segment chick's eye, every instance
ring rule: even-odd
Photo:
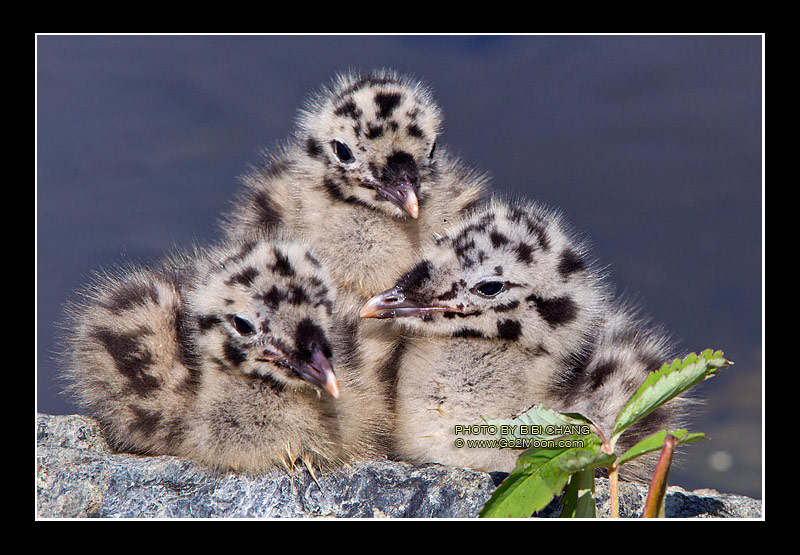
[[[251,323],[245,319],[238,316],[234,316],[232,320],[232,324],[235,330],[241,335],[251,335],[255,333],[255,329]]]
[[[354,160],[351,150],[343,143],[339,141],[333,141],[333,150],[338,159],[342,162],[348,163]]]
[[[475,286],[474,291],[480,295],[486,297],[492,297],[496,296],[503,291],[504,287],[504,282],[498,281],[485,281],[487,282],[482,282]]]

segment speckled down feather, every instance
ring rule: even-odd
[[[361,310],[364,317],[397,319],[384,324],[401,326],[406,336],[404,353],[398,367],[394,456],[420,462],[437,462],[486,470],[512,470],[520,452],[512,449],[455,447],[455,425],[483,424],[482,416],[511,419],[537,404],[564,412],[579,412],[593,420],[608,434],[615,417],[649,372],[657,369],[672,356],[666,338],[658,331],[637,318],[634,312],[613,298],[609,285],[590,257],[587,247],[575,238],[558,213],[527,201],[511,202],[494,199],[464,217],[423,252],[414,266],[390,289],[373,297]],[[680,423],[686,401],[679,399],[656,411],[622,436],[620,450],[664,427],[674,430]],[[626,467],[628,477],[642,475],[646,462]]]
[[[99,419],[111,444],[119,450],[145,454],[169,454],[189,458],[216,468],[256,471],[282,466],[291,469],[296,461],[323,468],[383,454],[390,423],[380,391],[370,386],[369,369],[361,369],[359,349],[352,332],[336,313],[335,288],[321,263],[305,245],[286,239],[232,240],[219,246],[172,257],[156,265],[123,268],[99,275],[70,308],[65,333],[66,377],[70,390],[89,413]]]

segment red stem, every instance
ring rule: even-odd
[[[664,506],[664,502],[667,486],[667,481],[675,446],[679,443],[679,438],[667,433],[662,450],[657,463],[647,496],[642,514],[642,518],[648,518],[665,517]]]

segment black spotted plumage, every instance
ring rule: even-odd
[[[221,470],[266,471],[277,466],[289,469],[299,460],[322,469],[383,454],[388,433],[388,409],[378,379],[365,380],[371,370],[359,371],[361,353],[357,342],[343,335],[349,324],[335,314],[335,288],[325,267],[306,244],[266,236],[245,241],[234,241],[171,257],[151,267],[133,266],[98,275],[71,306],[65,325],[65,378],[77,401],[102,423],[105,435],[116,449],[147,455],[167,454],[188,458]]]
[[[619,411],[649,372],[671,356],[668,342],[659,331],[638,320],[634,312],[613,299],[610,288],[588,256],[586,246],[575,239],[558,213],[533,203],[492,200],[466,214],[419,255],[419,261],[389,289],[371,298],[361,309],[362,317],[395,318],[408,342],[397,372],[397,423],[393,445],[397,457],[420,462],[436,462],[489,470],[512,470],[519,451],[498,449],[459,449],[454,446],[454,426],[485,423],[481,417],[512,418],[536,404],[566,412],[578,412],[592,419],[608,434]],[[673,429],[681,423],[686,400],[676,398],[648,421],[628,430],[620,439],[619,449],[625,449],[659,426]],[[641,460],[625,469],[628,478],[642,478],[648,462]]]
[[[378,119],[387,119],[394,111],[400,103],[402,99],[402,94],[394,92],[390,93],[379,92],[375,96],[375,102],[379,109],[377,115]]]
[[[525,300],[533,304],[539,314],[550,326],[555,327],[561,326],[570,322],[575,318],[579,309],[574,300],[568,296],[561,296],[549,298],[544,298],[532,293]]]
[[[244,176],[245,185],[222,223],[227,237],[242,238],[266,228],[282,230],[311,244],[330,269],[340,295],[340,303],[347,305],[349,313],[357,315],[358,306],[375,291],[395,281],[410,266],[415,250],[464,210],[483,200],[486,177],[464,165],[440,145],[434,148],[443,117],[428,86],[408,76],[384,69],[367,72],[351,72],[337,75],[308,98],[297,119],[297,125],[288,140],[268,154]]]

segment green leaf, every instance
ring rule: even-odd
[[[581,470],[610,465],[615,460],[614,456],[600,452],[601,441],[596,435],[570,439],[582,440],[583,447],[568,447],[548,449],[531,449],[520,455],[516,466],[509,476],[496,490],[480,512],[480,517],[526,517],[537,511],[542,510],[555,496],[560,494],[570,475]]]
[[[654,434],[642,440],[630,448],[623,454],[619,458],[617,462],[618,467],[625,463],[640,456],[662,449],[667,434],[673,435],[679,439],[678,445],[688,444],[706,438],[705,434],[701,433],[694,433],[688,434],[686,428],[672,431],[662,431]]]
[[[509,518],[528,517],[534,512],[542,510],[562,488],[568,478],[567,474],[550,471],[532,474],[527,474],[515,469],[503,483],[498,487],[482,509],[479,516],[485,518]]]
[[[534,439],[545,440],[564,436],[587,435],[591,433],[590,427],[592,424],[590,420],[578,414],[567,414],[544,408],[540,405],[536,405],[524,413],[512,419],[495,419],[485,416],[481,417],[487,424],[497,426],[497,431],[495,435],[499,438],[514,439]]]
[[[529,517],[533,512],[543,509],[560,490],[566,482],[568,475],[553,467],[548,468],[544,465],[536,473],[524,468],[519,463],[506,479],[495,491],[480,512],[479,516],[486,518],[500,518]]]
[[[594,470],[591,468],[585,470],[579,471],[571,475],[563,496],[560,503],[563,507],[559,518],[596,518],[596,505],[594,495]]]
[[[666,402],[700,382],[716,374],[720,368],[727,366],[730,362],[723,357],[722,351],[714,351],[708,349],[699,354],[692,353],[682,360],[676,358],[671,364],[666,363],[657,371],[650,373],[644,382],[633,395],[616,419],[611,440],[612,446],[624,430]]]
[[[553,464],[563,471],[570,474],[588,468],[593,468],[599,466],[608,466],[615,460],[615,456],[601,452],[602,440],[596,435],[592,434],[587,436],[569,436],[548,440],[553,443],[553,448],[533,448],[522,453],[518,459],[518,464],[533,471],[544,464]]]

